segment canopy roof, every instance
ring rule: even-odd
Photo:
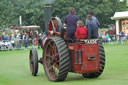
[[[122,19],[128,18],[128,11],[123,11],[125,12],[115,12],[114,16],[110,18],[113,20]]]
[[[11,29],[40,29],[40,26],[13,26],[11,27],[9,28]]]

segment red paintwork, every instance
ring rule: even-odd
[[[70,59],[70,71],[75,73],[79,73],[81,74],[91,72],[98,72],[100,67],[99,62],[99,58],[100,60],[99,55],[99,46],[98,42],[97,44],[82,44],[81,42],[77,42],[75,43],[67,43],[68,49],[69,49]],[[58,25],[55,20],[50,20],[49,26],[48,29],[48,37],[53,37],[57,36],[56,32],[56,28]],[[76,58],[75,60],[75,52],[77,51],[81,51],[81,58],[82,60],[80,64],[79,59],[80,55],[79,57],[79,52],[77,52],[77,65],[75,62]],[[87,58],[91,56],[96,56],[96,59],[90,61],[90,60]],[[54,33],[54,35],[51,35],[50,32],[52,29]],[[66,37],[66,34],[64,34],[64,37]]]
[[[68,44],[68,45],[70,56],[71,60],[70,58],[71,62],[70,63],[71,71],[77,73],[82,73],[80,74],[84,73],[93,72],[98,72],[99,70],[99,51],[98,53],[99,49],[98,51],[99,47],[98,44],[83,44],[77,43],[75,44]],[[78,62],[76,65],[75,62],[75,51],[80,51],[78,50],[82,51],[82,64],[79,64],[79,55],[77,53],[77,62]],[[96,59],[92,61],[90,61],[88,60],[88,56],[96,56]]]

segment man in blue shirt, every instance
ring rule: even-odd
[[[4,40],[5,36],[5,35],[4,31],[1,36],[2,40]]]
[[[98,38],[98,30],[97,25],[93,22],[92,17],[93,16],[89,15],[87,17],[86,27],[88,30],[88,39],[94,39]]]
[[[98,20],[94,15],[94,12],[91,10],[89,14],[92,16],[92,21],[96,24],[97,28],[101,25],[100,24]]]
[[[94,11],[93,13],[92,9],[89,13],[90,17],[91,15],[91,20],[93,24],[94,26],[95,24],[95,29],[93,30],[97,31],[94,33],[97,33],[96,35],[98,39],[98,26],[99,28],[100,24],[98,20],[94,15]],[[86,19],[86,24],[84,25],[87,25],[88,21],[88,19]],[[89,21],[90,21],[90,20],[89,19]]]
[[[4,38],[5,41],[9,41],[9,38],[7,33],[6,36]]]
[[[66,32],[67,30],[67,37],[72,39],[75,40],[75,35],[74,34],[76,30],[77,26],[77,24],[76,24],[78,20],[78,18],[75,14],[75,9],[74,8],[70,8],[69,11],[69,15],[67,15],[64,19],[64,26],[68,27],[67,28]]]

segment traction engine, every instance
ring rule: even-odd
[[[43,58],[42,56],[38,61],[38,56],[37,52],[35,48],[32,48],[30,51],[29,59],[30,63],[30,70],[33,76],[36,76],[38,71],[38,63],[44,64],[43,65],[45,73],[49,80],[54,81],[64,81],[66,78],[68,74],[68,72],[70,72],[82,74],[83,77],[88,78],[94,78],[99,77],[102,73],[104,69],[105,63],[105,54],[103,46],[99,39],[83,39],[77,40],[74,42],[73,43],[72,39],[67,38],[66,33],[66,29],[62,26],[62,22],[61,21],[58,17],[55,17],[50,20],[48,30],[48,36],[44,37],[42,41]]]

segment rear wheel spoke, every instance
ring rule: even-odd
[[[53,51],[54,48],[50,43],[49,45],[52,49]]]
[[[56,45],[54,45],[53,48],[54,49],[54,53],[56,53],[57,52]]]
[[[60,55],[57,53],[52,56],[53,57],[58,57]]]
[[[52,56],[47,54],[46,56],[48,57],[52,57]]]
[[[53,70],[53,67],[55,65],[53,65],[48,68],[49,72],[52,68]]]

